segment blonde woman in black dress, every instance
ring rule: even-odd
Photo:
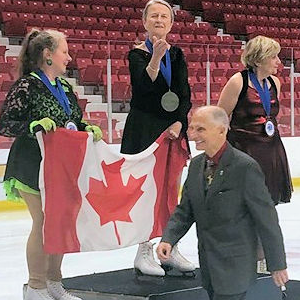
[[[187,122],[187,116],[191,107],[190,96],[190,88],[188,82],[187,68],[182,50],[175,46],[171,46],[167,41],[167,35],[170,31],[174,20],[174,14],[172,8],[166,1],[160,0],[151,0],[146,5],[143,14],[143,23],[149,37],[134,49],[129,52],[129,64],[131,79],[132,91],[131,108],[126,121],[121,148],[121,153],[131,154],[135,154],[144,150],[148,147],[159,137],[162,132],[167,131],[170,139],[178,139],[186,138]],[[143,274],[161,276],[165,275],[165,271],[160,266],[153,258],[153,246],[150,241],[146,241],[140,245],[134,263],[135,269]],[[176,245],[167,267],[174,267],[182,271],[192,271],[195,269],[194,265],[181,256]]]

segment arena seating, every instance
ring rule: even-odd
[[[11,38],[21,38],[34,27],[58,29],[68,35],[69,51],[73,59],[69,66],[71,73],[75,74],[78,84],[84,86],[96,86],[102,92],[104,102],[108,84],[107,71],[107,59],[111,58],[111,67],[112,97],[113,103],[128,103],[131,96],[127,54],[136,41],[145,39],[145,34],[141,19],[142,13],[146,0],[106,0],[40,0],[36,1],[16,0],[0,0],[0,20],[2,35]],[[210,104],[216,104],[222,88],[233,74],[243,69],[240,59],[244,37],[251,38],[258,34],[263,34],[277,39],[283,48],[281,53],[281,57],[284,63],[288,64],[292,57],[296,60],[296,70],[300,70],[300,32],[299,28],[300,16],[300,9],[297,0],[254,0],[250,2],[243,0],[213,0],[207,1],[181,0],[182,7],[176,7],[175,21],[169,36],[169,41],[180,46],[185,55],[188,67],[189,82],[191,87],[193,105],[201,105],[207,102],[207,66],[209,61],[210,73]],[[5,55],[8,47],[0,45],[0,101],[2,100],[16,77],[16,56]],[[285,134],[290,133],[290,111],[284,109],[290,107],[290,68],[281,69],[279,75],[282,84],[281,99],[283,108],[279,120],[281,129]],[[295,106],[299,106],[300,99],[299,88],[295,86]],[[81,95],[80,105],[86,109],[88,102],[85,95]],[[101,119],[88,116],[92,120],[104,126]],[[113,136],[119,141],[120,132],[114,131]],[[194,14],[202,16],[196,20]]]

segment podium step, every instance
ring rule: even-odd
[[[134,300],[146,299],[157,300],[207,300],[209,299],[205,290],[201,285],[201,277],[199,268],[196,271],[196,277],[182,277],[180,273],[173,272],[171,276],[160,277],[142,276],[136,276],[134,269],[126,269],[117,271],[80,276],[72,278],[67,278],[63,280],[65,287],[75,292],[78,296],[80,295],[85,300],[103,299],[108,300],[114,299],[115,300],[123,299]],[[247,300],[282,300],[282,293],[274,284],[270,276],[265,276],[257,279],[256,283],[250,289],[247,296]]]
[[[154,300],[209,300],[206,291],[201,285],[201,279],[200,270],[197,268],[195,277],[184,277],[179,273],[174,272],[169,276],[161,277],[141,276],[137,277],[133,269],[126,269],[116,271],[86,275],[63,279],[63,283],[66,289],[84,300],[143,300],[147,299]],[[281,290],[275,286],[271,276],[264,276],[258,278],[248,291],[246,300],[300,300],[300,281],[290,281],[287,285],[287,297],[283,298]]]

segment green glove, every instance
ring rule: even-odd
[[[56,126],[55,122],[51,119],[47,117],[37,121],[32,121],[30,124],[29,128],[31,133],[35,132],[34,131],[34,128],[39,125],[43,128],[46,133],[52,130],[54,131],[56,130]]]
[[[85,127],[85,131],[90,132],[94,133],[93,134],[93,140],[96,142],[100,141],[102,138],[102,132],[100,128],[101,127],[99,127],[95,125],[89,125]]]

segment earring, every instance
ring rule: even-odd
[[[49,59],[46,59],[46,62],[48,66],[51,66],[52,65],[52,61],[49,57]]]

